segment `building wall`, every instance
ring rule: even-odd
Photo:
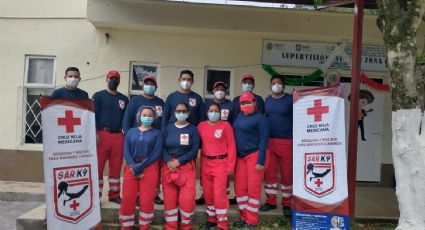
[[[215,21],[202,20],[195,22],[175,14],[174,23],[168,15],[161,19],[161,13],[171,12],[174,3],[159,3],[149,3],[148,8],[153,20],[146,20],[141,7],[139,12],[134,10],[139,1],[122,1],[50,0],[40,1],[18,0],[0,0],[0,81],[0,99],[1,107],[0,118],[3,122],[0,131],[0,149],[23,150],[41,150],[41,145],[22,145],[23,101],[23,90],[25,55],[52,55],[56,57],[56,87],[63,87],[64,69],[69,66],[76,66],[80,68],[82,80],[79,86],[90,94],[105,88],[105,75],[108,70],[113,69],[120,70],[122,77],[120,91],[128,95],[130,61],[160,64],[159,93],[162,98],[178,88],[177,78],[180,71],[187,68],[192,69],[195,74],[195,83],[193,90],[203,95],[204,71],[206,66],[230,68],[234,70],[233,87],[235,95],[240,93],[239,78],[243,73],[250,72],[256,76],[255,93],[264,96],[268,94],[269,77],[261,68],[261,55],[262,39],[334,42],[340,42],[344,39],[351,39],[352,27],[352,14],[325,14],[321,12],[304,12],[292,10],[276,10],[239,7],[228,8],[220,6],[211,7],[188,4],[186,12],[194,17],[201,12]],[[375,16],[365,16],[363,43],[368,44],[382,45],[382,38],[375,25]],[[391,164],[391,130],[389,125],[384,125],[382,164]],[[390,97],[388,93],[385,100],[385,115],[382,122],[390,125],[391,117]],[[283,68],[288,73],[309,73],[314,69]],[[384,73],[375,74],[368,73],[372,76],[387,78]],[[110,33],[110,39],[106,42],[105,33]],[[423,26],[418,36],[423,36]],[[86,11],[90,11],[89,22]],[[213,16],[222,13],[223,17]],[[257,18],[260,24],[255,25]]]

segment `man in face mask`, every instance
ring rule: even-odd
[[[265,99],[265,115],[270,125],[270,137],[268,145],[269,155],[269,164],[265,171],[265,183],[266,203],[260,207],[260,211],[268,211],[277,208],[276,194],[281,190],[282,196],[282,202],[283,212],[285,216],[291,216],[292,186],[292,147],[293,103],[292,95],[284,92],[284,80],[282,76],[276,75],[271,78],[270,87],[272,94]],[[280,180],[278,180],[278,173],[280,176]]]
[[[221,117],[220,115],[221,120],[225,120],[232,124],[233,120],[233,112],[234,106],[232,101],[226,98],[226,93],[227,95],[228,89],[227,84],[221,81],[219,81],[214,83],[213,88],[213,93],[214,97],[211,99],[205,99],[205,107],[207,108],[213,103],[219,104],[221,109]]]
[[[178,90],[168,96],[165,103],[164,110],[164,114],[162,122],[162,129],[164,129],[167,125],[176,121],[175,115],[173,116],[175,108],[177,104],[183,102],[189,105],[190,114],[189,112],[188,122],[196,126],[205,118],[205,112],[203,100],[201,96],[191,90],[192,85],[194,81],[194,75],[192,71],[188,70],[183,70],[180,74],[178,81],[180,86]]]
[[[65,74],[64,79],[66,83],[65,87],[64,87],[57,89],[52,93],[51,98],[58,99],[89,99],[88,94],[87,92],[78,88],[78,85],[81,79],[79,69],[75,67],[69,67],[65,70]]]
[[[247,92],[252,92],[255,86],[255,80],[253,75],[249,73],[242,75],[241,80],[242,93]],[[240,96],[238,96],[233,99],[234,109],[233,116],[233,120],[235,120],[237,116],[240,112],[240,103],[239,105]],[[257,111],[261,112],[259,113],[264,113],[264,101],[261,96],[257,95],[253,93],[255,97],[257,106]]]
[[[155,77],[151,76],[146,76],[143,80],[143,85],[140,86],[143,91],[143,95],[137,95],[132,97],[129,103],[125,112],[122,125],[125,134],[131,128],[140,126],[140,120],[137,115],[140,108],[145,107],[150,107],[155,108],[157,118],[156,118],[151,126],[155,129],[161,130],[162,117],[163,115],[164,101],[160,98],[155,95],[156,90],[158,89],[158,85]],[[160,191],[159,188],[160,183],[158,183],[157,195],[155,199],[155,203],[160,205],[163,204],[163,200],[159,196]],[[158,163],[161,168],[162,165],[162,161],[160,159]]]
[[[124,135],[122,131],[122,121],[125,109],[128,103],[128,98],[117,90],[120,83],[120,75],[117,71],[113,70],[108,72],[106,79],[107,89],[95,93],[92,98],[95,104],[96,132],[99,183],[99,192],[101,197],[104,182],[103,179],[103,171],[106,163],[109,159],[109,174],[108,178],[109,186],[109,191],[108,193],[109,201],[120,204],[121,200],[119,196],[120,192],[120,173],[123,160],[123,151]]]

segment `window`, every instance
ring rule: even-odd
[[[130,91],[130,96],[139,95],[141,95],[143,91],[142,88],[144,78],[149,76],[154,77],[157,81],[159,86],[159,65],[157,64],[151,64],[135,62],[130,62],[130,78],[131,80],[129,81],[130,85],[129,87]]]
[[[23,144],[37,144],[42,143],[42,129],[40,107],[40,95],[49,95],[53,92],[55,85],[55,57],[51,56],[33,56],[28,55],[25,59],[25,69],[24,92],[24,105],[23,128]]]
[[[220,81],[224,82],[228,87],[228,91],[226,95],[231,99],[233,98],[233,88],[232,84],[233,74],[233,70],[229,69],[220,68],[206,67],[205,75],[204,88],[204,98],[213,98],[213,86],[215,82]]]

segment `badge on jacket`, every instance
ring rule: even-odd
[[[122,109],[126,108],[125,107],[125,101],[121,100],[119,100],[118,103],[119,103],[119,107]]]
[[[189,104],[191,107],[195,107],[196,105],[196,98],[189,98]]]
[[[189,145],[189,135],[187,134],[180,134],[180,145]]]
[[[228,120],[229,112],[229,110],[227,109],[222,109],[221,112],[221,120]]]
[[[156,112],[158,117],[161,117],[163,115],[163,111],[162,106],[155,106]]]
[[[218,139],[222,137],[222,129],[217,129],[219,130],[215,130],[214,136]]]

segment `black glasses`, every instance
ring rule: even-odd
[[[188,110],[177,110],[174,112],[179,113],[188,113]]]

